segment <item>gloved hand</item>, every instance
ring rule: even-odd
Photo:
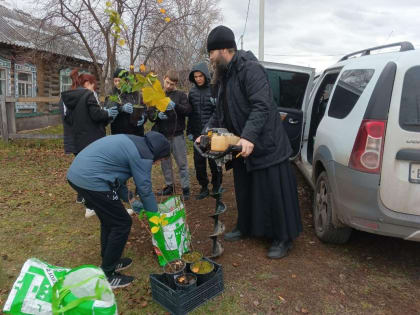
[[[132,114],[133,112],[133,105],[131,103],[127,103],[122,106],[122,111],[128,113],[128,114]]]
[[[137,127],[141,127],[145,122],[145,118],[143,115],[142,117],[137,123]]]
[[[210,97],[210,101],[213,106],[216,106],[216,101],[217,99],[213,97]]]
[[[138,214],[143,210],[144,210],[144,207],[142,202],[138,200],[136,200],[131,203],[131,207],[132,206],[134,212]]]
[[[164,120],[168,119],[168,116],[163,112],[159,112],[158,114],[158,118],[162,120]]]
[[[176,104],[171,100],[167,106],[167,109],[165,110],[173,110],[175,108]]]
[[[194,139],[192,134],[188,134],[187,136],[188,140],[193,141]]]
[[[108,115],[108,117],[110,117],[114,119],[115,119],[118,114],[118,110],[116,106],[113,107],[105,109],[107,111]]]

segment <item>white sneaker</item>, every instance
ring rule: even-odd
[[[134,214],[134,213],[133,209],[127,208],[129,209],[126,209],[127,212],[130,216]]]
[[[95,215],[96,215],[95,211],[91,209],[87,208],[86,207],[85,218],[89,218]]]

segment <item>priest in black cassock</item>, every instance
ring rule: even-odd
[[[298,200],[296,178],[289,161],[292,151],[289,141],[273,98],[267,75],[264,69],[252,52],[237,51],[233,31],[224,26],[218,26],[211,31],[208,37],[207,46],[211,62],[215,69],[215,79],[219,85],[218,101],[216,106],[216,110],[203,131],[208,128],[223,127],[240,137],[238,144],[242,146],[241,156],[232,161],[238,216],[237,225],[232,232],[225,234],[225,241],[236,241],[247,236],[266,237],[272,240],[272,244],[268,252],[268,258],[281,258],[286,256],[291,248],[293,240],[301,233],[302,227]],[[201,142],[199,137],[196,141]]]

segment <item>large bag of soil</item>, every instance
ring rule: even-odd
[[[114,296],[102,270],[95,266],[88,265],[82,266],[72,269],[59,267],[51,265],[37,259],[32,258],[26,261],[17,279],[14,284],[6,302],[3,311],[6,314],[23,315],[31,314],[44,315],[57,314],[74,315],[78,314],[83,315],[93,314],[100,315],[112,315],[117,314],[117,307]]]
[[[186,217],[185,208],[179,196],[173,196],[158,205],[158,212],[145,212],[148,219],[152,234],[152,242],[160,265],[163,266],[168,262],[172,260],[181,258],[182,254],[189,250],[191,237],[186,221]],[[142,216],[140,213],[140,220]]]

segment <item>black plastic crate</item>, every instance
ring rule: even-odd
[[[151,274],[150,277],[152,296],[155,301],[171,313],[177,315],[186,314],[224,291],[223,272],[222,266],[209,259],[205,259],[213,263],[215,267],[215,272],[212,278],[201,284],[194,289],[188,292],[174,290],[169,286],[164,274]]]

